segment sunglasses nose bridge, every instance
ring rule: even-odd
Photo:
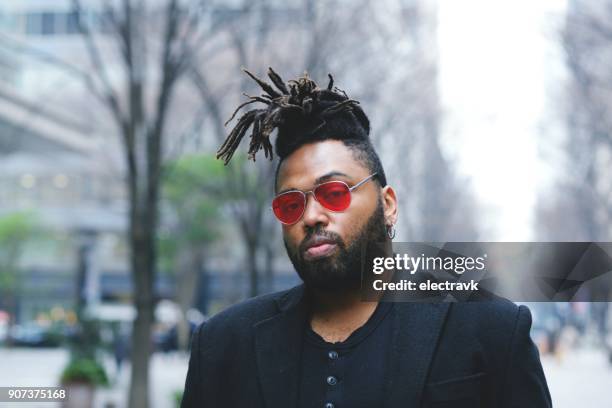
[[[303,221],[307,224],[314,224],[322,222],[321,217],[325,217],[325,207],[321,204],[317,198],[315,192],[316,188],[315,190],[304,192],[304,197],[305,201],[302,216]],[[312,196],[313,200],[317,204],[311,203],[309,205],[309,195]]]
[[[312,191],[304,192],[304,212],[306,212],[309,206],[308,204],[309,202],[309,196],[311,196],[315,202],[319,205],[321,205],[315,194],[315,190],[310,190]]]
[[[318,203],[319,203],[319,200],[317,199],[315,191],[316,191],[316,188],[310,191],[304,192],[305,207],[308,203],[308,199],[309,195]]]

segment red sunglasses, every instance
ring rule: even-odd
[[[349,206],[351,202],[351,192],[378,174],[374,173],[359,182],[350,188],[344,181],[331,181],[320,184],[316,186],[310,191],[293,190],[282,193],[276,196],[272,202],[272,208],[275,215],[280,222],[287,225],[293,224],[300,220],[305,210],[307,199],[307,194],[312,193],[316,201],[320,203],[325,208],[334,212],[340,212],[346,210]]]

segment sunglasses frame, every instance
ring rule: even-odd
[[[282,221],[275,215],[278,221],[285,225],[292,225],[298,222],[302,218],[307,206],[307,195],[312,194],[314,199],[321,204],[321,206],[327,210],[327,211],[336,212],[334,213],[346,211],[350,205],[352,201],[352,197],[351,195],[353,191],[373,178],[378,174],[375,172],[357,183],[353,186],[349,187],[347,183],[343,181],[339,180],[332,180],[319,184],[315,185],[312,190],[307,191],[295,190],[290,190],[275,196],[272,201],[276,200],[277,198],[287,194],[294,193],[298,192],[302,194],[304,198],[304,206],[300,215],[294,222],[288,223]],[[349,204],[344,210],[336,211],[329,209],[318,200],[314,192],[319,187],[330,183],[340,183],[344,184],[347,188],[349,192],[349,198],[350,196]],[[269,208],[273,211],[273,206]]]

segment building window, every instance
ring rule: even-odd
[[[22,15],[25,19],[25,34],[30,35],[41,35],[45,36],[58,35],[71,35],[79,33],[78,21],[79,21],[77,13],[72,11],[68,12],[32,12]],[[93,31],[104,33],[111,32],[112,28],[109,22],[109,15],[98,12],[87,12],[82,17],[87,23]],[[20,15],[14,15],[6,18],[9,20],[17,21]]]
[[[78,16],[76,12],[69,12],[71,13],[67,13],[66,24],[66,33],[69,34],[75,34],[79,33],[78,22]]]
[[[54,13],[44,12],[41,17],[41,33],[44,35],[51,35],[56,33],[56,29],[55,24],[56,16]]]
[[[26,16],[26,34],[31,35],[40,35],[42,30],[41,31],[41,27],[42,13],[28,13]]]

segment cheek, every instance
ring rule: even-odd
[[[366,217],[362,212],[348,212],[336,213],[330,216],[330,222],[326,229],[339,235],[344,242],[344,244],[347,244],[355,238],[363,223]]]
[[[336,224],[340,234],[346,239],[351,240],[356,237],[356,236],[366,224],[376,209],[376,205],[371,205],[371,203],[365,200],[355,201],[347,212],[335,214],[336,218]]]
[[[361,224],[366,222],[373,213],[376,207],[376,200],[356,199],[351,203],[350,208],[346,212],[337,214],[346,217],[346,221],[353,226],[357,224]]]
[[[296,249],[303,240],[305,236],[301,231],[301,229],[297,227],[299,222],[293,225],[289,226],[282,225],[282,230],[283,238],[286,244],[291,248]]]
[[[339,220],[337,231],[342,237],[346,243],[353,240],[361,226],[363,221],[362,217],[358,216],[348,216],[348,214],[342,214],[346,216],[344,220]]]

